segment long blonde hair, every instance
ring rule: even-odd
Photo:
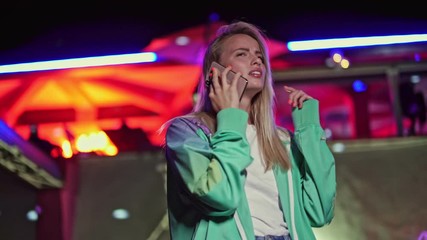
[[[210,66],[213,61],[218,61],[223,51],[222,46],[225,40],[234,35],[239,34],[245,34],[251,37],[257,41],[265,61],[264,62],[266,69],[266,83],[263,88],[251,101],[251,109],[249,117],[256,127],[257,133],[262,155],[265,163],[266,169],[270,169],[273,165],[277,164],[281,165],[284,169],[290,168],[290,163],[287,151],[279,137],[279,127],[275,124],[274,110],[276,101],[274,92],[272,75],[270,67],[269,55],[266,35],[255,25],[242,21],[238,21],[223,26],[218,29],[216,38],[208,45],[203,62],[203,75],[199,83],[198,90],[198,98],[191,113],[186,116],[195,116],[201,119],[208,127],[212,132],[216,132],[216,115],[213,109],[209,96],[209,88],[206,87],[204,80],[206,75],[209,74]]]

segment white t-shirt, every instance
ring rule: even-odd
[[[255,232],[255,235],[259,236],[272,235],[285,235],[289,233],[286,222],[284,222],[282,210],[280,206],[277,187],[274,175],[272,170],[265,171],[265,169],[260,152],[256,133],[256,129],[254,125],[247,125],[246,135],[251,149],[251,155],[254,160],[247,169],[247,177],[245,185],[245,189],[247,196],[254,228]]]

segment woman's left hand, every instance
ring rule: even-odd
[[[301,109],[303,106],[303,102],[309,99],[310,99],[314,98],[312,97],[304,92],[304,91],[293,88],[292,87],[284,86],[285,91],[288,93],[289,93],[289,98],[288,103],[293,107],[297,107]]]

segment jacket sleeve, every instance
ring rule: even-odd
[[[323,129],[320,124],[319,115],[319,105],[318,100],[312,99],[305,101],[302,109],[294,108],[292,113],[295,129],[294,140],[295,140],[299,151],[302,156],[302,160],[298,163],[301,176],[302,197],[304,208],[313,227],[320,227],[331,222],[333,218],[336,193],[336,183],[335,160],[326,142],[326,137]]]
[[[229,108],[218,112],[217,117],[217,131],[211,136],[205,134],[194,122],[181,118],[175,119],[170,125],[166,134],[166,156],[168,164],[168,168],[172,173],[176,180],[181,182],[185,193],[189,194],[191,200],[194,201],[195,207],[199,208],[204,214],[212,216],[228,216],[233,214],[239,204],[244,188],[245,169],[251,162],[250,151],[248,143],[246,139],[246,129],[248,117],[247,113],[241,109]]]

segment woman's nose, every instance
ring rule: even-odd
[[[256,60],[255,58],[254,64],[260,66],[261,66],[261,61],[258,57]]]
[[[253,60],[253,64],[260,65],[261,65],[262,61],[261,60],[259,57],[257,57]]]

